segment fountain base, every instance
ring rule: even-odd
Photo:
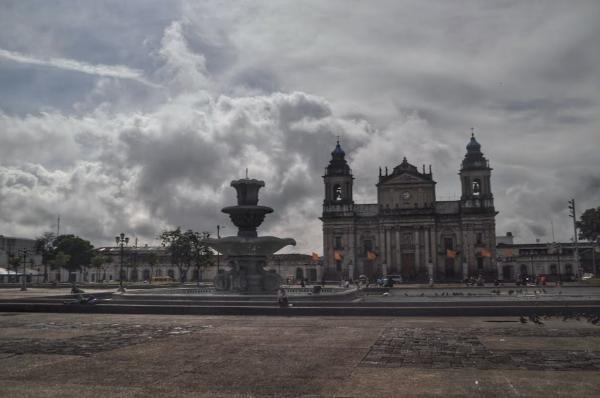
[[[221,272],[214,278],[214,286],[217,291],[231,291],[241,293],[257,294],[274,292],[281,286],[281,279],[279,275],[274,272],[268,271],[264,269],[266,262],[266,256],[231,256],[229,259],[229,270]]]

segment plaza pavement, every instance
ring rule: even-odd
[[[0,313],[0,397],[285,397],[401,397],[405,396],[542,397],[600,397],[600,327],[584,321],[549,319],[542,325],[523,323],[516,317],[486,318],[336,317],[189,316],[22,313]]]

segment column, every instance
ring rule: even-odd
[[[348,268],[348,279],[352,279],[355,265],[355,231],[352,226],[348,231],[348,258],[347,262]]]
[[[396,261],[395,266],[396,264],[397,273],[401,274],[402,266],[401,256],[400,235],[400,230],[396,230],[395,236],[396,242]]]
[[[385,239],[385,231],[381,225],[379,227],[379,250],[378,254],[377,263],[382,264],[386,263],[387,249]],[[377,268],[373,271],[377,272]]]
[[[438,278],[439,267],[438,260],[439,262],[439,257],[437,252],[438,238],[437,233],[437,229],[435,226],[431,232],[430,246],[432,258],[432,262],[434,271],[434,278]]]
[[[424,257],[426,265],[430,264],[431,262],[429,251],[430,244],[429,239],[430,230],[429,228],[425,228],[423,232],[424,234]]]
[[[415,265],[417,273],[420,267],[420,241],[419,237],[420,231],[419,229],[416,229],[414,233],[415,237]]]
[[[391,236],[390,238],[391,233],[390,229],[386,229],[385,231],[386,241],[386,263],[387,267],[383,270],[384,275],[388,274],[387,273],[387,269],[386,268],[390,266],[391,262]]]

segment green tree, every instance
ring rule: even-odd
[[[209,233],[205,232],[202,234],[189,230],[185,232],[191,244],[192,256],[192,261],[197,273],[197,283],[198,287],[202,278],[202,270],[204,270],[208,267],[213,264],[212,257],[212,253],[209,247],[202,243],[202,240],[210,237]]]
[[[42,264],[44,268],[44,282],[47,282],[48,278],[48,267],[51,260],[54,254],[53,244],[55,237],[54,233],[50,232],[46,232],[37,238],[34,245],[36,253],[41,255],[42,259]]]
[[[61,251],[59,251],[55,253],[53,257],[50,261],[50,265],[52,269],[66,268],[67,265],[70,260],[70,256]]]
[[[150,268],[150,277],[149,284],[150,282],[151,284],[154,273],[154,269],[157,264],[159,259],[157,254],[153,252],[151,252],[147,254],[145,258],[147,263]]]
[[[580,217],[580,221],[577,221],[576,225],[579,230],[579,238],[592,242],[598,242],[600,239],[600,207],[596,208],[587,209]]]
[[[16,271],[17,271],[21,264],[21,258],[18,256],[13,255],[9,257],[8,262],[9,269],[13,269]]]
[[[93,245],[88,241],[74,235],[59,235],[53,242],[54,251],[57,253],[61,252],[68,257],[67,261],[61,267],[66,269],[70,274],[74,272],[80,271],[86,267],[89,267],[92,259],[94,255],[93,250]]]
[[[109,263],[111,259],[112,261],[112,257],[108,256],[99,255],[95,255],[91,260],[91,266],[96,272],[96,281],[100,281],[100,276],[98,275],[104,275],[106,272],[106,267]]]
[[[189,239],[189,234],[183,233],[180,227],[178,227],[174,230],[166,230],[162,232],[160,236],[162,246],[165,247],[170,256],[171,265],[177,267],[180,273],[180,282],[183,283],[192,262],[191,243]]]

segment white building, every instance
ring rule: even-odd
[[[590,243],[586,242],[577,243],[577,257],[574,242],[548,243],[533,243],[515,244],[513,235],[509,232],[504,236],[496,238],[497,244],[496,248],[498,273],[500,279],[506,281],[516,280],[525,275],[536,277],[544,274],[551,281],[557,280],[568,281],[580,277],[582,273],[595,273],[599,255],[596,248]]]
[[[198,281],[198,273],[194,265],[186,270],[173,266],[169,255],[165,248],[160,246],[144,246],[142,247],[124,247],[122,253],[120,247],[102,247],[95,249],[95,255],[104,257],[105,261],[97,267],[91,266],[71,274],[66,269],[57,269],[49,272],[49,281],[63,282],[74,281],[78,283],[107,283],[119,281],[122,259],[123,281],[130,282],[138,282],[149,281],[155,277],[170,277],[175,281],[180,281],[184,271],[184,281],[193,282]],[[284,281],[298,281],[302,279],[309,281],[319,281],[322,276],[320,262],[312,261],[311,255],[301,254],[277,254],[268,259],[266,269],[272,269],[281,275]],[[212,259],[213,265],[200,270],[200,281],[212,281],[219,269],[226,269],[228,261],[227,257],[214,255]]]
[[[35,239],[22,238],[16,237],[11,237],[0,235],[0,283],[13,282],[18,282],[23,272],[23,262],[25,262],[25,273],[29,282],[37,280],[40,276],[40,271],[43,278],[43,271],[41,268],[41,256],[36,253],[35,248]]]

